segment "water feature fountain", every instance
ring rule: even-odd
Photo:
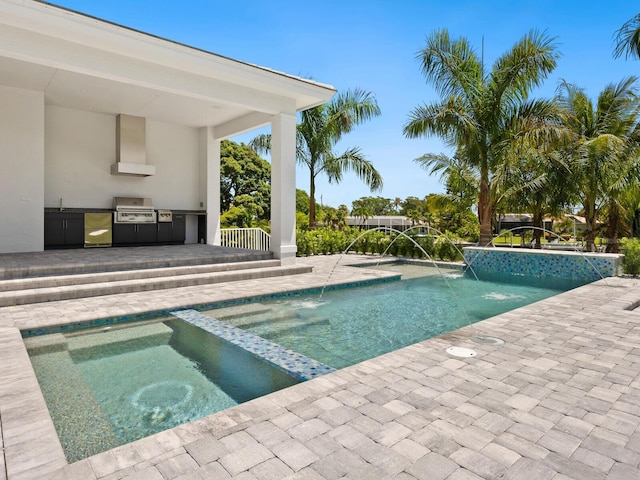
[[[384,231],[390,233],[396,233],[396,237],[393,239],[382,253],[381,258],[385,256],[395,241],[402,237],[406,238],[430,261],[442,277],[453,296],[460,305],[460,299],[451,285],[448,278],[441,270],[440,266],[424,248],[413,238],[406,233],[417,228],[424,228],[424,226],[414,226],[404,231],[397,230],[391,227],[383,226],[367,230],[355,238],[340,255],[334,266],[330,272],[326,282],[321,291],[319,299],[321,299],[330,278],[344,255],[346,255],[354,244],[363,237],[373,231]],[[476,352],[470,349],[451,346],[446,352],[453,356],[468,358],[475,356]],[[462,258],[464,258],[463,252],[449,239],[440,231],[427,226],[427,235],[434,231],[451,243]],[[468,326],[475,330],[466,309],[462,308]],[[468,266],[476,281],[480,281],[472,267]],[[501,339],[495,339],[496,345],[505,344]],[[472,339],[475,337],[481,338],[473,334]],[[487,339],[494,337],[481,337]],[[374,265],[378,266],[380,261]]]

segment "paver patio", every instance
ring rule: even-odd
[[[337,256],[297,259],[314,266],[314,273],[257,280],[0,308],[0,415],[5,456],[0,456],[0,480],[39,479],[167,479],[400,479],[497,479],[530,480],[640,479],[640,313],[631,309],[640,302],[640,280],[612,277],[295,386],[67,466],[19,334],[19,329],[227,299],[248,293],[255,295],[375,277],[377,272],[342,265],[361,258],[350,254],[336,266]],[[468,359],[454,358],[444,351],[452,345],[475,349],[477,356]],[[472,335],[494,336],[506,341],[501,347],[472,342]]]

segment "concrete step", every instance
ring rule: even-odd
[[[166,289],[244,280],[308,273],[312,271],[312,267],[295,265],[287,266],[254,266],[254,268],[237,269],[191,273],[181,272],[177,275],[173,275],[169,272],[163,276],[145,276],[138,271],[122,272],[124,277],[116,280],[107,280],[105,276],[100,281],[88,283],[77,283],[64,277],[56,277],[63,284],[59,286],[46,286],[34,288],[19,289],[0,292],[0,306],[8,306],[74,299],[88,297]],[[231,267],[237,267],[238,263],[234,263]],[[135,278],[138,273],[143,278]],[[64,284],[69,280],[72,284]],[[78,277],[75,275],[70,278]]]
[[[273,253],[269,252],[200,245],[178,245],[174,246],[142,247],[117,247],[94,249],[51,250],[21,254],[0,255],[0,280],[52,276],[59,276],[133,270],[137,270],[210,264],[222,264],[273,259]]]
[[[0,292],[59,287],[73,285],[85,285],[95,283],[103,283],[139,279],[143,279],[180,276],[251,269],[280,266],[280,260],[258,260],[253,261],[169,267],[148,269],[136,269],[105,272],[62,275],[13,279],[9,280],[0,280]]]

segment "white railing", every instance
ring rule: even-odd
[[[248,249],[267,251],[270,251],[270,235],[260,228],[223,228],[220,230],[221,236],[221,246],[228,247]]]

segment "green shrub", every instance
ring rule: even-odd
[[[636,238],[623,238],[621,242],[622,244],[622,251],[624,255],[622,263],[624,273],[627,274],[636,275],[640,274],[640,239]]]
[[[371,254],[423,258],[427,257],[431,259],[454,260],[460,260],[460,255],[453,244],[459,244],[460,238],[450,233],[438,237],[419,235],[389,234],[383,231],[374,231],[364,232],[356,228],[348,228],[342,231],[334,230],[327,228],[318,228],[313,230],[298,229],[296,234],[297,240],[297,251],[299,256],[343,253],[350,244],[354,242],[348,251],[363,254]]]
[[[433,258],[435,253],[434,242],[434,237],[430,236],[419,236],[413,237],[421,248],[417,248],[419,254],[418,255],[419,258]]]
[[[435,245],[438,257],[443,260],[454,261],[462,260],[459,250],[460,239],[448,232],[440,236],[436,239]]]

